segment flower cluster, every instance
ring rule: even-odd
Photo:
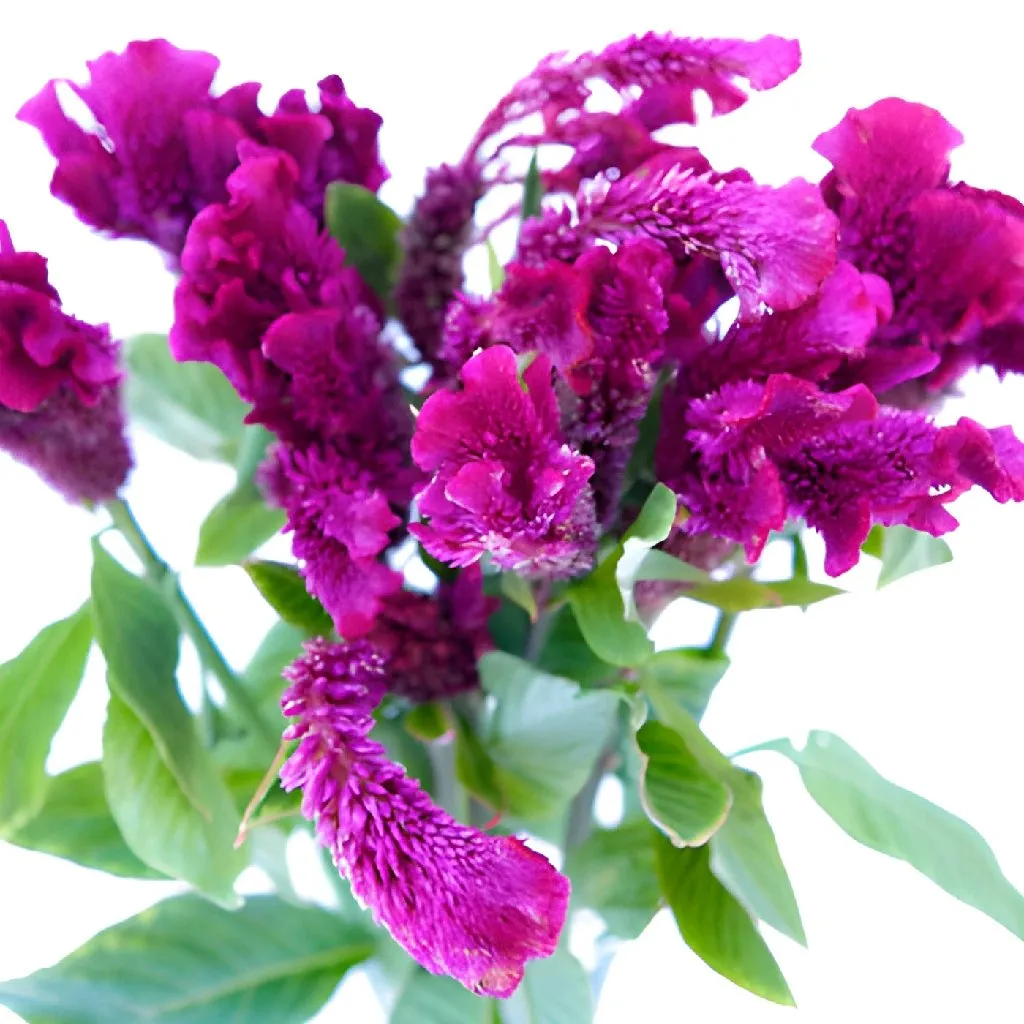
[[[0,447],[29,466],[72,503],[92,503],[113,499],[124,484],[133,462],[125,436],[119,384],[118,347],[111,339],[107,328],[82,322],[62,311],[59,295],[49,283],[46,260],[36,253],[16,251],[4,222],[0,221]]]
[[[303,789],[303,813],[317,824],[318,835],[352,885],[352,891],[410,954],[431,972],[449,974],[480,995],[508,997],[521,981],[526,961],[553,953],[567,912],[569,884],[546,860],[513,837],[488,835],[451,819],[368,735],[374,724],[372,714],[387,685],[383,660],[366,641],[341,646],[313,640],[299,660],[285,672],[290,685],[281,701],[285,715],[293,719],[284,737],[299,743],[280,775],[286,789]]]
[[[23,106],[17,117],[38,129],[58,164],[50,187],[54,195],[70,205],[86,224],[115,236],[148,239],[174,262],[180,254],[190,222],[209,204],[226,201],[225,182],[238,163],[238,143],[248,139],[289,153],[299,167],[299,198],[314,217],[321,218],[325,185],[338,178],[376,190],[388,176],[376,148],[381,117],[352,103],[337,75],[320,81],[320,109],[311,110],[301,90],[285,93],[273,115],[263,115],[258,105],[259,84],[246,82],[216,97],[209,91],[220,62],[212,54],[178,49],[163,39],[131,42],[122,54],[108,53],[89,63],[90,81],[85,85],[52,81]],[[67,83],[96,119],[97,131],[88,133],[61,108],[58,85]]]

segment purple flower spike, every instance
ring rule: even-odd
[[[813,295],[835,264],[837,218],[826,208],[816,187],[798,178],[779,188],[755,185],[742,171],[724,175],[697,173],[681,164],[659,165],[646,174],[644,168],[615,182],[603,182],[579,196],[581,223],[595,234],[619,239],[640,232],[663,241],[678,258],[699,255],[716,257],[741,302],[741,320],[756,319],[765,304],[775,310],[793,310]]]
[[[303,813],[316,823],[318,836],[352,886],[353,892],[417,962],[432,973],[450,975],[477,994],[502,998],[512,995],[522,978],[526,961],[553,954],[567,911],[570,884],[548,861],[513,837],[491,836],[459,823],[440,808],[369,735],[374,723],[372,713],[387,687],[385,663],[368,642],[334,646],[318,639],[307,644],[306,653],[284,673],[290,684],[281,701],[284,714],[293,719],[284,738],[300,742],[280,774],[285,789],[303,788]]]
[[[469,566],[487,552],[500,567],[538,578],[575,575],[591,568],[596,543],[593,498],[587,485],[594,470],[593,461],[569,448],[562,440],[549,360],[541,355],[534,359],[520,381],[515,353],[503,345],[476,354],[461,370],[462,391],[432,394],[420,411],[412,444],[413,460],[433,478],[419,496],[419,510],[427,521],[409,527],[432,555],[454,566]]]

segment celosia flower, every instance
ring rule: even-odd
[[[488,835],[461,824],[436,805],[369,734],[374,724],[372,713],[387,687],[384,662],[368,642],[333,646],[319,639],[307,644],[306,652],[285,674],[290,684],[281,701],[284,714],[293,719],[284,738],[300,742],[280,774],[285,789],[303,788],[303,813],[316,823],[318,836],[350,883],[353,892],[417,962],[433,973],[450,975],[475,993],[502,998],[511,995],[522,979],[526,961],[554,953],[567,910],[569,883],[547,860],[513,837]]]
[[[215,97],[209,91],[220,61],[209,52],[179,50],[164,39],[131,42],[122,54],[108,53],[89,63],[90,82],[86,85],[69,84],[98,122],[96,133],[86,132],[62,111],[57,91],[58,81],[52,81],[22,107],[17,117],[38,129],[58,164],[50,187],[54,195],[70,205],[86,224],[114,235],[148,239],[176,261],[192,219],[209,204],[226,201],[225,181],[238,163],[237,146],[245,138],[288,151],[301,169],[300,198],[321,224],[324,189],[336,177],[376,190],[387,176],[377,152],[378,114],[354,106],[336,75],[320,82],[321,111],[310,111],[300,91],[287,92],[274,115],[264,118],[257,104],[259,84],[247,83]]]
[[[420,512],[427,521],[409,527],[431,555],[454,566],[469,566],[487,552],[498,566],[530,576],[566,576],[584,572],[591,566],[596,542],[593,499],[587,485],[594,468],[592,461],[569,448],[562,439],[549,359],[537,355],[520,380],[515,353],[506,346],[495,346],[476,355],[461,369],[461,392],[438,391],[426,401],[417,419],[412,445],[413,461],[433,478],[418,498]]]
[[[663,241],[678,259],[699,254],[716,258],[740,300],[740,319],[749,320],[760,316],[762,304],[776,310],[792,310],[811,297],[834,266],[836,251],[836,218],[823,204],[818,189],[798,178],[779,188],[755,185],[743,171],[722,176],[710,172],[701,174],[675,164],[627,176],[615,182],[603,181],[579,196],[581,226],[602,237],[618,239],[640,232]]]
[[[242,145],[243,164],[228,178],[229,203],[208,206],[194,221],[181,256],[183,274],[175,293],[175,320],[168,340],[177,359],[212,362],[220,368],[245,400],[272,405],[284,382],[268,367],[261,348],[264,334],[273,322],[286,313],[332,306],[350,307],[357,304],[360,286],[355,271],[343,268],[344,254],[336,242],[320,229],[315,219],[296,199],[298,167],[285,153]]]
[[[825,198],[841,219],[841,254],[862,269],[882,276],[891,286],[895,306],[890,320],[878,333],[872,347],[885,353],[916,345],[935,354],[930,366],[920,359],[921,373],[930,372],[931,387],[945,387],[974,363],[992,362],[1004,370],[1024,361],[1014,348],[1024,310],[1024,207],[1009,197],[949,183],[949,153],[963,141],[961,134],[931,108],[897,99],[884,99],[864,110],[850,110],[841,123],[815,140],[814,148],[831,162],[834,168],[821,184]]]
[[[967,418],[941,429],[921,414],[882,408],[861,384],[837,394],[822,393],[814,384],[785,375],[774,375],[764,385],[751,382],[726,385],[708,397],[693,401],[677,392],[667,396],[658,455],[659,476],[675,489],[691,515],[685,527],[691,532],[704,531],[745,544],[749,560],[757,559],[770,532],[782,529],[787,519],[801,517],[822,534],[826,544],[825,571],[837,576],[857,562],[860,547],[873,524],[904,524],[939,536],[958,525],[944,506],[976,483],[1001,502],[1024,499],[1024,448],[1007,427],[989,432]]]
[[[292,548],[310,593],[317,597],[331,616],[340,635],[350,639],[364,636],[372,627],[384,598],[401,589],[402,575],[389,569],[376,558],[389,544],[389,533],[401,524],[381,490],[376,487],[371,474],[328,442],[313,443],[303,449],[282,444],[276,446],[264,474],[267,490],[287,515],[285,530],[292,533]]]
[[[428,173],[423,194],[417,201],[402,233],[401,240],[404,256],[395,290],[395,304],[403,325],[425,361],[437,365],[441,356],[442,331],[448,306],[463,285],[463,257],[469,242],[475,208],[483,192],[483,186],[475,169],[443,165]]]
[[[484,596],[480,567],[475,564],[460,572],[453,582],[441,582],[435,594],[427,595],[404,590],[384,598],[375,626],[366,638],[386,658],[388,690],[415,702],[439,700],[478,687],[477,661],[482,655],[493,647],[488,627],[489,618],[500,602]]]
[[[58,294],[49,283],[45,258],[33,252],[16,252],[5,224],[0,220],[0,447],[31,467],[71,502],[95,502],[113,498],[122,486],[132,465],[120,404],[118,350],[107,329],[80,321],[62,311]]]

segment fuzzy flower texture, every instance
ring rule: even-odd
[[[487,995],[510,996],[530,959],[553,953],[567,912],[568,881],[522,842],[464,826],[440,809],[370,735],[378,703],[438,700],[478,687],[477,660],[489,647],[486,565],[540,581],[582,576],[593,568],[602,539],[622,533],[655,477],[673,489],[685,512],[664,550],[712,570],[739,547],[755,562],[772,533],[799,519],[824,537],[828,574],[851,568],[872,525],[903,524],[938,536],[957,526],[948,505],[977,484],[1000,502],[1024,500],[1024,447],[1009,428],[931,419],[944,397],[971,368],[1024,373],[1024,207],[1011,198],[951,180],[949,159],[962,137],[934,109],[893,98],[853,111],[814,143],[833,168],[823,181],[761,186],[745,168],[715,168],[694,144],[669,145],[660,129],[695,130],[700,92],[718,117],[785,81],[801,64],[797,42],[688,39],[653,32],[576,56],[549,56],[498,101],[457,161],[432,170],[401,234],[404,258],[392,298],[397,316],[431,375],[414,413],[401,382],[388,303],[372,293],[323,223],[324,189],[338,178],[375,191],[387,176],[376,151],[379,116],[352,103],[337,76],[323,79],[314,108],[295,90],[263,115],[254,83],[212,94],[216,57],[150,40],[92,62],[90,84],[72,87],[99,123],[88,131],[67,117],[52,81],[20,111],[58,160],[51,188],[88,224],[109,234],[150,240],[180,273],[170,345],[176,358],[216,364],[276,439],[261,475],[266,493],[282,508],[305,585],[329,612],[342,642],[313,641],[288,674],[286,738],[298,743],[282,774],[357,895],[421,965]],[[118,488],[129,463],[119,429],[114,352],[105,333],[63,315],[39,256],[14,252],[5,234],[0,245],[0,441],[77,499],[104,497]],[[463,256],[499,222],[520,220],[517,248],[494,295],[464,292]],[[414,543],[449,568],[433,593],[410,591],[397,565]],[[522,218],[526,155],[537,152],[544,201]],[[507,211],[487,226],[474,221],[483,200],[508,196]],[[74,445],[90,445],[109,462],[79,457]],[[89,480],[64,476],[72,456]]]

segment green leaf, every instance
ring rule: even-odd
[[[240,484],[216,504],[201,525],[195,562],[197,566],[211,567],[238,564],[268,540],[283,529],[286,517],[282,510],[270,507],[254,482],[247,481]]]
[[[403,720],[404,727],[414,738],[424,742],[432,742],[438,740],[452,732],[453,724],[445,708],[441,703],[430,702],[415,706],[406,713]]]
[[[33,818],[44,804],[47,782],[45,764],[53,738],[78,690],[93,635],[90,611],[88,604],[76,613],[43,629],[17,657],[0,666],[0,837],[5,837]]]
[[[390,1017],[390,1024],[488,1024],[491,1012],[491,1001],[476,996],[451,978],[429,974],[421,970],[413,974],[400,995]]]
[[[659,482],[652,491],[636,519],[623,538],[622,551],[616,566],[615,575],[622,599],[626,619],[633,621],[639,621],[634,598],[634,590],[637,572],[650,550],[667,538],[674,524],[678,509],[678,503],[675,493]]]
[[[645,811],[652,822],[677,846],[698,846],[704,844],[723,825],[732,803],[732,795],[729,788],[707,770],[679,735],[660,722],[649,721],[636,733],[636,741],[643,757],[640,794]]]
[[[505,796],[507,808],[512,814],[545,819],[562,811],[566,802],[579,792],[610,733],[620,699],[611,691],[583,691],[573,682],[539,671],[535,666],[502,652],[490,652],[481,658],[479,669],[483,690],[498,700],[484,729],[484,747],[496,766],[497,780]]]
[[[652,839],[655,830],[646,819],[635,819],[624,823],[613,829],[595,829],[581,845],[570,851],[567,868],[571,883],[574,905],[588,907],[599,913],[611,933],[626,939],[637,938],[657,912],[661,895],[655,878]]]
[[[170,353],[165,335],[145,334],[131,339],[126,347],[126,360],[129,372],[126,387],[127,403],[132,417],[158,438],[197,458],[232,463],[237,457],[245,428],[243,420],[248,410],[222,373],[212,365],[198,362],[176,362]]]
[[[522,206],[522,220],[540,216],[543,196],[543,186],[540,175],[537,150],[534,150],[524,183]]]
[[[13,834],[6,837],[7,841],[15,845],[66,859],[83,866],[122,877],[157,880],[168,877],[143,863],[127,846],[111,814],[104,791],[100,762],[89,762],[63,772],[50,780],[42,810],[29,822]]]
[[[888,781],[843,740],[828,732],[812,731],[802,752],[795,749],[788,740],[772,741],[753,749],[778,751],[796,764],[810,796],[850,837],[875,850],[906,862],[950,894],[993,919],[1024,940],[1024,898],[1005,878],[990,847],[976,830],[967,823],[925,799]]]
[[[254,692],[261,705],[270,704],[277,708],[285,685],[282,675],[283,669],[294,661],[301,653],[305,633],[288,623],[279,620],[269,630],[242,674],[246,687]]]
[[[56,966],[15,981],[0,983],[0,1002],[30,1020],[50,1024],[100,1024],[147,1021],[168,1024],[211,1024],[229,1021],[257,1021],[261,1024],[304,1024],[319,1010],[347,971],[373,954],[374,940],[366,930],[316,907],[296,907],[274,896],[251,896],[242,909],[231,914],[187,894],[164,901],[147,911],[100,933]]]
[[[622,667],[631,667],[643,664],[654,652],[654,646],[642,625],[637,622],[627,620],[626,609],[616,575],[617,565],[622,553],[621,545],[615,548],[589,576],[573,581],[568,588],[567,595],[581,633],[594,654],[605,662]]]
[[[240,816],[230,793],[218,777],[207,755],[194,761],[191,779],[201,803],[189,800],[160,753],[151,733],[129,705],[112,693],[103,734],[103,772],[110,809],[124,839],[136,855],[156,870],[188,882],[224,907],[235,907],[241,902],[234,892],[233,882],[246,863],[246,853],[233,848]]]
[[[466,716],[456,710],[454,716],[456,734],[454,754],[454,771],[456,780],[468,791],[493,810],[503,813],[507,811],[505,798],[499,780],[496,766],[473,725]]]
[[[530,961],[526,967],[522,989],[529,1016],[529,1024],[591,1024],[594,1010],[588,976],[579,961],[562,947],[549,957]]]
[[[373,739],[384,746],[390,758],[402,764],[410,776],[419,780],[424,790],[429,793],[434,790],[434,773],[428,752],[423,745],[406,731],[397,720],[379,716],[372,734]]]
[[[795,1005],[791,992],[773,956],[749,914],[712,873],[709,863],[710,852],[708,846],[681,849],[673,846],[666,837],[659,835],[654,839],[656,870],[662,892],[672,911],[684,941],[711,968],[741,987],[765,999],[785,1005]]]
[[[537,622],[538,610],[535,597],[530,584],[526,579],[514,573],[509,572],[501,574],[500,583],[502,595],[524,610],[533,623]]]
[[[870,556],[878,559],[882,559],[884,540],[886,531],[885,527],[878,525],[874,525],[871,529],[866,539],[861,547],[862,552]]]
[[[491,239],[489,238],[485,242],[488,259],[488,267],[490,288],[492,293],[497,293],[501,288],[504,282],[505,276],[505,271],[493,246]]]
[[[551,614],[540,654],[537,660],[538,667],[547,673],[574,680],[587,687],[606,681],[618,672],[616,667],[602,660],[595,655],[584,639],[571,608],[564,606]]]
[[[881,556],[882,564],[877,587],[883,587],[903,577],[931,567],[950,562],[953,557],[952,551],[944,540],[902,525],[895,525],[884,530]]]
[[[330,636],[333,632],[332,620],[320,603],[308,593],[304,582],[295,566],[275,561],[253,560],[244,563],[243,568],[262,595],[283,620],[301,630],[308,636]]]
[[[355,267],[366,283],[385,303],[389,302],[401,259],[399,237],[402,221],[395,212],[377,198],[376,194],[361,186],[339,181],[328,184],[325,200],[325,218],[328,230],[345,250],[347,263]]]
[[[679,648],[657,652],[639,669],[639,682],[642,689],[656,688],[663,694],[665,699],[680,706],[693,718],[699,722],[707,707],[713,690],[729,668],[730,662],[726,655],[711,653],[702,648]]]
[[[517,656],[524,653],[529,639],[531,626],[528,615],[519,607],[510,601],[502,600],[500,605],[488,620],[488,630],[497,649]]]
[[[803,946],[807,943],[796,899],[778,849],[774,834],[763,808],[761,779],[755,773],[733,768],[727,779],[733,795],[733,804],[725,823],[711,839],[711,870],[718,879],[753,915]]]

